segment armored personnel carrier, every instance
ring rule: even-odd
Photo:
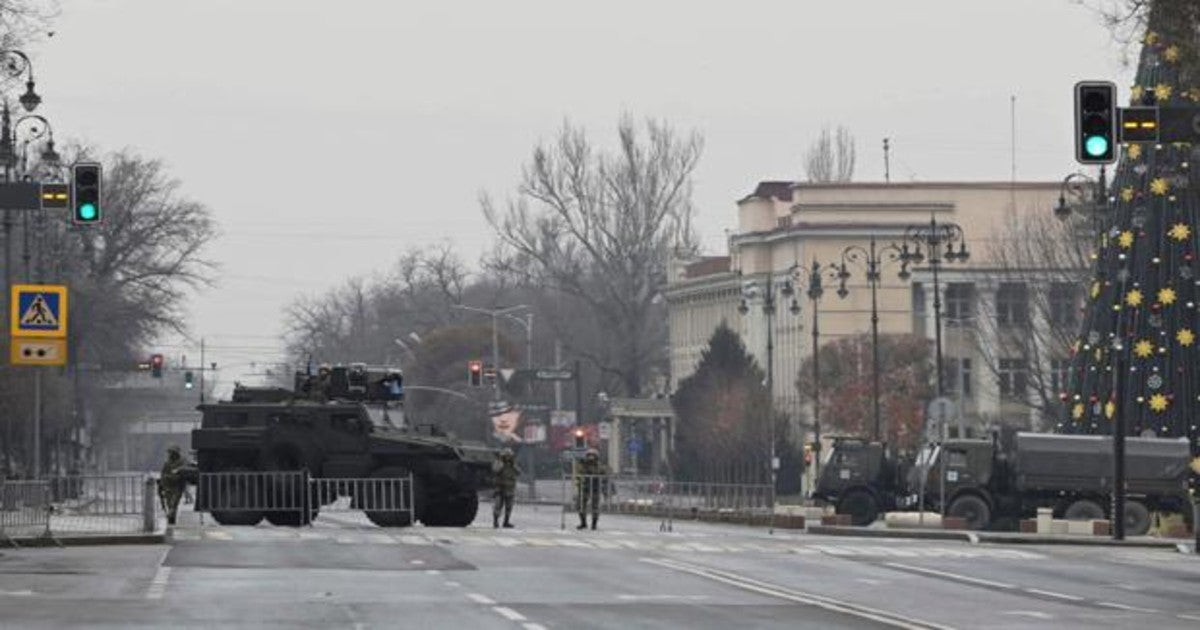
[[[476,517],[479,489],[487,484],[496,452],[482,444],[459,441],[431,426],[410,426],[404,419],[402,377],[398,370],[370,368],[361,364],[323,369],[319,377],[297,373],[295,389],[236,387],[231,400],[201,405],[202,425],[191,433],[200,473],[308,470],[310,477],[340,479],[398,479],[413,476],[412,500],[416,519],[430,526],[468,526]],[[265,517],[275,525],[300,525],[308,522],[322,506],[334,502],[338,497],[313,496],[311,515],[288,511],[210,510],[202,496],[198,496],[196,510],[211,511],[214,520],[227,525],[254,525]],[[367,517],[379,526],[411,526],[409,512],[364,510]],[[383,484],[398,489],[400,484]]]

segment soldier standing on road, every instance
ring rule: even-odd
[[[159,482],[159,495],[167,514],[167,523],[173,526],[176,522],[178,504],[186,489],[187,481],[187,469],[192,465],[183,457],[180,447],[173,445],[168,450],[168,457],[161,470]]]
[[[504,515],[503,528],[513,528],[510,519],[514,501],[517,481],[521,474],[521,469],[516,465],[514,452],[509,448],[503,448],[500,453],[498,458],[493,464],[495,489],[493,507],[493,527],[497,529],[500,525],[500,517],[502,510]]]
[[[595,530],[597,526],[601,493],[606,497],[609,493],[609,472],[606,465],[600,461],[598,450],[589,447],[584,458],[578,462],[575,479],[575,483],[577,495],[577,505],[580,523],[577,528],[581,530],[587,527],[586,515],[589,502],[591,509],[591,529]]]

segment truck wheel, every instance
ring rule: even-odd
[[[972,530],[983,530],[989,525],[991,519],[990,508],[985,500],[977,495],[968,494],[957,497],[950,503],[947,514],[951,516],[963,518],[966,522],[968,528]]]
[[[421,520],[426,526],[437,527],[466,527],[473,523],[476,517],[479,505],[478,493],[472,492],[465,495],[457,496],[450,501],[426,504]]]
[[[849,514],[851,518],[851,523],[856,526],[866,526],[874,522],[878,518],[879,507],[873,495],[863,490],[856,490],[850,492],[840,499],[835,510],[837,514]]]
[[[263,519],[263,511],[245,509],[251,507],[252,483],[249,478],[237,477],[220,479],[218,483],[213,484],[219,496],[208,498],[209,506],[214,500],[220,505],[227,506],[230,510],[210,510],[210,514],[217,523],[228,526],[255,526]],[[242,473],[253,472],[245,468],[236,467],[223,470],[218,472]]]
[[[1099,504],[1091,500],[1084,499],[1073,502],[1069,505],[1065,511],[1063,517],[1067,520],[1102,520],[1106,518],[1104,510]]]
[[[370,492],[364,497],[356,497],[356,503],[371,522],[380,527],[404,527],[412,525],[414,521],[412,517],[414,513],[418,520],[423,516],[424,494],[420,478],[413,475],[412,480],[413,512],[396,509],[404,505],[404,498],[401,493],[402,485],[398,483],[379,488],[377,492]],[[397,466],[386,466],[371,472],[371,479],[397,479],[408,478],[410,473],[407,469]]]
[[[1125,512],[1124,516],[1125,526],[1125,531],[1127,535],[1140,536],[1145,535],[1149,530],[1152,524],[1152,518],[1149,509],[1142,503],[1138,501],[1127,501],[1125,505]]]

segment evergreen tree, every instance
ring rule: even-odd
[[[714,332],[695,372],[681,383],[672,401],[679,424],[676,446],[676,471],[684,478],[712,480],[766,481],[768,472],[771,406],[770,395],[764,383],[764,373],[746,349],[739,336],[723,322]],[[783,432],[783,424],[777,424],[777,437]]]
[[[1110,213],[1097,243],[1093,278],[1089,283],[1081,333],[1073,346],[1067,389],[1062,395],[1065,413],[1057,428],[1068,433],[1111,433],[1115,416],[1123,413],[1129,433],[1191,438],[1194,453],[1200,453],[1196,429],[1200,400],[1200,352],[1197,345],[1197,304],[1200,300],[1200,275],[1196,256],[1200,249],[1200,180],[1188,163],[1200,160],[1200,151],[1190,143],[1125,143],[1109,194]],[[1195,106],[1200,100],[1200,55],[1196,35],[1200,22],[1200,6],[1193,0],[1155,0],[1150,3],[1132,98],[1134,105]]]

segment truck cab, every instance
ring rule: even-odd
[[[853,525],[867,525],[877,519],[881,511],[893,509],[900,477],[895,460],[888,455],[883,444],[852,437],[835,437],[829,456],[823,465],[812,495],[814,499],[821,500],[834,505],[838,514],[849,514]]]
[[[905,507],[918,507],[919,497],[924,496],[923,506],[940,511],[943,497],[946,503],[945,514],[965,518],[970,529],[982,529],[988,525],[995,510],[995,491],[1005,478],[1001,469],[1004,463],[998,453],[995,442],[988,439],[952,439],[939,443],[930,443],[921,451],[907,477],[907,489]]]

